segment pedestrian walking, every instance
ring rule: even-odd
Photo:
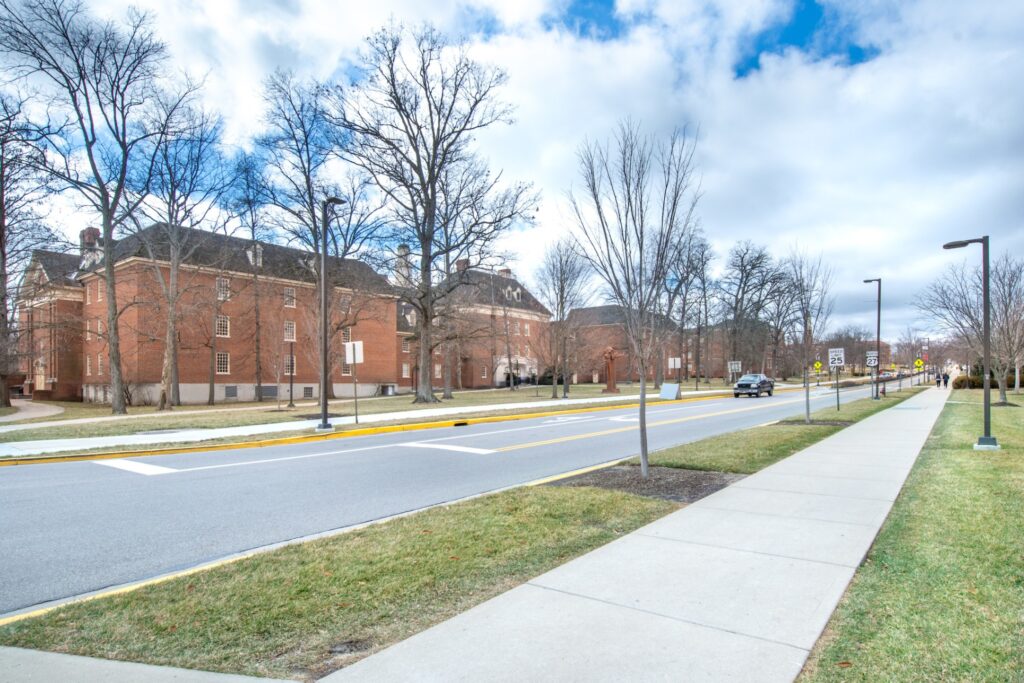
[[[942,376],[943,386],[943,388],[948,388],[948,385],[950,377],[948,372],[944,372]]]
[[[936,374],[936,388],[942,388],[942,378],[940,375]]]

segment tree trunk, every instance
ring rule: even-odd
[[[570,374],[568,351],[568,334],[563,332],[562,339],[562,376],[563,398],[569,398]]]
[[[158,411],[170,410],[173,403],[173,387],[175,376],[174,362],[176,357],[177,271],[173,246],[168,277],[168,286],[165,299],[166,306],[165,341],[161,374],[161,387],[157,407]],[[162,278],[158,271],[157,276]]]
[[[453,384],[452,359],[452,349],[449,341],[445,341],[442,346],[443,350],[443,381],[444,383],[442,397],[444,399],[452,399],[453,395],[452,388]]]
[[[640,383],[639,427],[640,437],[640,446],[641,474],[642,478],[647,479],[649,475],[648,454],[648,445],[646,425],[646,380]],[[642,377],[646,369],[642,360],[639,363]]]
[[[1020,394],[1021,388],[1021,366],[1019,362],[1015,366],[1015,383],[1014,394]]]
[[[127,413],[122,366],[118,323],[119,313],[117,306],[113,252],[113,225],[110,211],[104,211],[103,219],[104,259],[104,286],[106,290],[107,316],[107,324],[106,329],[111,387],[111,409],[113,414],[122,415]]]
[[[559,341],[559,333],[551,334],[549,351],[552,362],[552,374],[551,381],[552,385],[551,396],[552,399],[558,399],[559,372],[560,358],[558,353]]]
[[[999,367],[998,372],[997,382],[999,390],[999,402],[1004,404],[1008,402],[1007,391],[1007,379],[1008,369],[1000,368]]]

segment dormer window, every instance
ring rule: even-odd
[[[247,255],[251,265],[257,268],[262,268],[263,264],[263,249],[262,245],[257,244],[247,250]]]

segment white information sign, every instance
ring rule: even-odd
[[[363,342],[361,341],[344,342],[345,362],[347,364],[361,364],[363,361]]]
[[[831,368],[835,368],[845,366],[845,348],[831,348],[828,350],[829,366]]]
[[[669,361],[668,370],[678,369],[682,368],[681,367],[681,357],[669,357]]]
[[[680,398],[680,388],[678,383],[662,383],[659,397],[662,399],[675,400]]]
[[[728,361],[728,369],[730,373],[738,373],[742,372],[742,365],[741,361]]]
[[[869,367],[877,367],[879,363],[878,355],[878,351],[867,351],[866,365]]]

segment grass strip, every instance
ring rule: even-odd
[[[993,408],[993,430],[1003,449],[995,452],[976,452],[971,448],[981,431],[980,391],[955,391],[943,412],[878,538],[809,660],[800,681],[1020,681],[1024,668],[1024,506],[1024,408]]]
[[[510,491],[429,511],[327,539],[296,545],[121,595],[70,605],[50,613],[0,628],[0,644],[107,658],[252,675],[315,678],[461,612],[676,509],[676,504],[602,489],[533,487]]]
[[[650,465],[655,466],[749,474],[756,472],[817,442],[839,431],[844,426],[832,424],[803,424],[803,418],[797,417],[777,423],[724,434],[654,452],[650,456]],[[839,421],[853,423],[906,400],[922,389],[915,388],[896,393],[891,393],[879,400],[867,398],[841,404],[840,411],[831,406],[812,413],[812,421]]]

